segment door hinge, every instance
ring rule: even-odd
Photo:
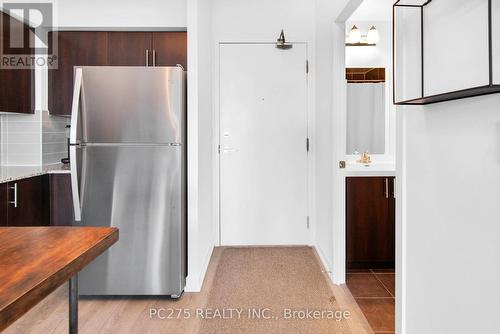
[[[310,73],[309,72],[309,62],[310,61],[306,60],[306,74]]]
[[[222,146],[218,145],[218,152],[219,156],[221,152],[221,147]]]
[[[310,218],[311,217],[307,216],[307,229],[311,228],[310,227]]]
[[[310,150],[310,140],[308,137],[306,140],[306,149],[308,153]]]

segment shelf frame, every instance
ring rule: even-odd
[[[398,0],[393,4],[392,23],[392,53],[393,71],[393,105],[424,105],[449,101],[491,94],[500,93],[500,84],[494,84],[493,71],[493,32],[492,27],[493,23],[492,16],[492,0],[488,0],[488,41],[489,83],[483,86],[475,87],[433,95],[425,96],[425,66],[424,57],[425,53],[424,46],[424,8],[434,0],[422,1],[422,4],[403,4],[402,0]],[[420,11],[421,45],[421,97],[413,99],[401,101],[396,101],[396,12],[397,7],[403,7],[414,8]]]

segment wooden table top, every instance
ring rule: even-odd
[[[57,288],[67,281],[118,240],[118,229],[114,228],[86,227],[0,227],[0,332],[11,324]]]

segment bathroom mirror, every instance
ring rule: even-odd
[[[371,155],[383,155],[386,151],[386,93],[385,68],[346,68],[347,87],[346,150],[346,155],[356,155],[360,153],[367,152]]]

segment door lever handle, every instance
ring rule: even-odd
[[[221,152],[224,153],[234,153],[238,151],[239,150],[235,148],[225,147],[222,150],[221,148]]]

